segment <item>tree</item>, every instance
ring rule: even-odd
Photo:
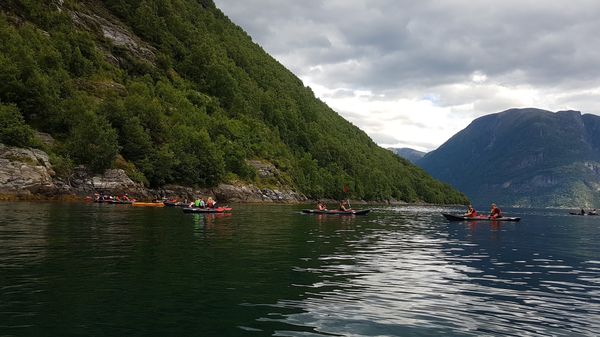
[[[34,144],[34,133],[30,126],[26,124],[17,106],[0,104],[0,142],[9,145],[24,147],[33,146]]]
[[[119,150],[117,133],[105,119],[90,111],[85,111],[82,115],[78,116],[74,124],[71,134],[67,140],[66,146],[68,151],[77,164],[82,164],[87,165],[93,172],[101,172],[108,168],[110,168]]]

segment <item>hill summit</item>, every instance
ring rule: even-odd
[[[433,176],[454,186],[467,194],[474,203],[484,203],[495,202],[508,206],[559,207],[598,207],[600,203],[600,123],[600,117],[575,111],[566,111],[552,112],[528,107],[527,109],[513,109],[481,117],[475,120],[466,128],[455,135],[437,149],[428,154],[417,163]]]

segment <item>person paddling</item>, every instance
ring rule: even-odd
[[[338,210],[341,211],[349,211],[350,209],[346,201],[343,200],[341,201],[340,202]]]
[[[324,203],[320,201],[317,204],[317,208],[319,211],[323,211],[327,210],[327,208],[325,204],[326,203]]]
[[[492,203],[491,205],[491,209],[489,217],[493,219],[499,218],[503,217],[502,216],[501,210],[497,207],[495,203]]]
[[[210,208],[214,208],[216,203],[216,201],[211,197],[209,197],[206,203],[206,207]]]
[[[197,201],[197,207],[201,208],[205,208],[206,206],[206,205],[205,201],[201,198],[200,197]]]
[[[472,205],[468,205],[468,207],[467,211],[464,215],[464,216],[469,217],[476,217],[478,215],[476,210],[474,209]]]

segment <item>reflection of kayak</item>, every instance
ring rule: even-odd
[[[165,206],[164,203],[160,202],[159,203],[155,202],[134,202],[130,205],[138,207],[163,207]]]
[[[467,217],[462,215],[456,215],[444,213],[441,214],[448,220],[451,221],[513,221],[515,222],[520,221],[520,217],[505,217],[497,218],[493,219],[486,216]]]
[[[358,210],[338,211],[340,210],[323,210],[307,209],[303,209],[302,211],[303,213],[314,214],[322,214],[343,215],[364,215],[368,214],[371,210],[370,209]]]
[[[174,201],[163,201],[164,205],[168,207],[186,207],[189,203],[180,202]]]
[[[186,207],[184,209],[183,207],[183,212],[188,213],[222,213],[226,211],[230,211],[233,209],[229,207],[205,208],[187,207]]]

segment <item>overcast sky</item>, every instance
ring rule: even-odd
[[[310,0],[296,1],[274,0],[215,0],[216,5],[269,53],[294,73],[334,110],[367,133],[375,142],[384,147],[408,147],[428,151],[436,148],[477,117],[515,107],[535,107],[554,111],[571,109],[600,115],[600,1],[570,0],[501,0]]]

